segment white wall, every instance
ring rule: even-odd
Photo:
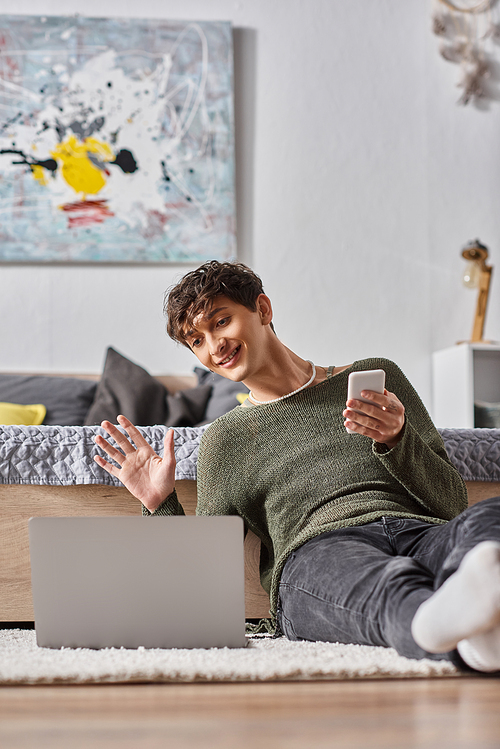
[[[475,296],[460,285],[462,245],[477,236],[490,247],[493,263],[498,262],[500,234],[499,197],[500,103],[494,102],[485,111],[457,105],[457,68],[439,57],[430,22],[432,3],[419,0],[165,0],[86,0],[85,16],[163,17],[204,20],[231,20],[235,28],[235,59],[238,219],[239,257],[259,271],[275,306],[275,322],[279,336],[300,354],[322,364],[344,364],[369,355],[385,355],[398,361],[430,406],[430,355],[434,349],[448,346],[470,335]],[[106,346],[113,345],[154,373],[191,371],[195,357],[166,338],[161,310],[163,291],[186,271],[187,267],[68,267],[0,265],[0,371],[100,371]],[[66,14],[83,10],[78,0],[17,0],[16,12],[23,14]],[[486,334],[500,339],[500,292],[494,278]]]

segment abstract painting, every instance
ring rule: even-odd
[[[235,225],[232,30],[227,22],[188,22],[157,20],[18,16],[0,15],[0,262],[74,262],[189,263],[232,258],[236,255]]]

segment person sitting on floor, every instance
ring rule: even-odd
[[[346,366],[317,366],[288,349],[274,332],[272,305],[259,277],[243,264],[212,261],[187,274],[165,297],[168,335],[192,350],[201,364],[231,380],[245,383],[251,392],[245,402],[211,424],[202,436],[198,456],[198,515],[239,515],[261,541],[260,583],[270,595],[272,630],[294,640],[324,641],[392,647],[408,658],[448,659],[460,667],[489,672],[500,669],[500,497],[491,498],[467,509],[466,485],[448,458],[441,438],[416,391],[396,364],[384,358],[365,359]],[[118,466],[97,455],[96,463],[116,477],[142,502],[144,515],[183,515],[174,487],[175,461],[172,430],[166,433],[163,458],[157,455],[125,416],[117,419],[131,440],[109,421],[101,424],[117,446],[99,435],[95,442]],[[346,399],[349,373],[380,368],[386,372],[385,393],[363,392],[371,403]],[[304,314],[315,327],[307,300],[301,299]]]

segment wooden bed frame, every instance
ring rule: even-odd
[[[34,485],[0,485],[0,622],[32,622],[34,618],[31,591],[31,577],[29,557],[28,521],[31,516],[104,516],[137,515],[141,513],[140,504],[125,488],[100,485],[55,486]],[[259,572],[260,540],[249,531],[245,540],[245,612],[248,619],[269,617],[269,597],[260,585]],[[500,482],[467,482],[470,505],[488,497],[500,495]],[[194,514],[196,505],[196,481],[183,480],[176,482],[177,493],[187,515]],[[158,378],[172,391],[195,385],[193,377],[166,377]]]
[[[99,485],[60,486],[0,485],[0,622],[31,622],[34,618],[31,591],[31,580],[28,538],[28,519],[33,516],[107,516],[136,515],[141,512],[138,501],[124,488]],[[264,618],[269,616],[269,599],[259,582],[259,565],[260,543],[255,535],[249,531],[245,540],[245,612],[247,618]],[[468,482],[469,504],[500,494],[500,482]],[[196,503],[196,481],[183,480],[176,483],[179,498],[187,514],[194,514]]]
[[[28,520],[34,516],[117,516],[141,514],[140,503],[125,488],[100,485],[55,486],[32,485],[0,485],[0,622],[34,620],[31,592],[31,577],[29,557]],[[260,618],[269,616],[269,598],[260,585],[258,572],[260,543],[254,534],[248,532],[245,542],[245,612],[247,618]],[[187,514],[194,514],[196,505],[196,481],[183,480],[176,482],[178,496]]]

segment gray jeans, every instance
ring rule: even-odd
[[[465,554],[483,540],[500,540],[500,496],[478,502],[444,525],[430,524],[416,520],[387,517],[365,525],[326,532],[311,540],[291,554],[284,567],[279,588],[278,623],[284,635],[292,640],[323,641],[394,647],[399,654],[412,658],[448,659],[458,665],[463,665],[456,651],[435,655],[422,650],[412,638],[410,626],[416,610],[458,567]]]

